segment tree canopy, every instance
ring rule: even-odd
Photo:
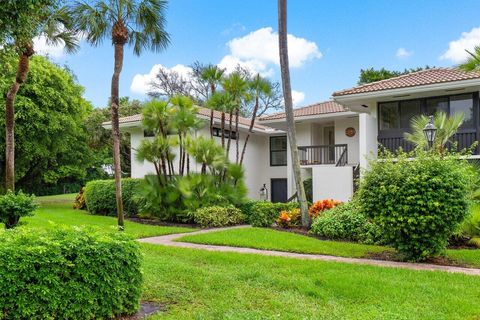
[[[85,117],[93,110],[91,104],[82,97],[84,88],[77,83],[72,73],[67,69],[58,66],[41,57],[33,57],[31,65],[31,70],[27,80],[20,90],[16,102],[17,106],[15,116],[17,126],[15,135],[16,145],[16,175],[18,187],[30,192],[41,190],[42,186],[56,184],[60,182],[85,178],[87,174],[87,169],[92,166],[92,152],[87,146],[88,134],[84,124]],[[4,102],[4,95],[15,74],[15,58],[7,58],[1,66],[0,81],[0,104]],[[5,148],[5,123],[0,121],[0,151]],[[0,152],[0,167],[5,167],[5,154]],[[0,117],[4,117],[3,107],[0,111]]]
[[[389,70],[382,67],[381,69],[374,69],[373,67],[365,69],[361,69],[359,78],[358,85],[360,85],[378,81],[383,80],[402,75],[423,70],[429,69],[432,67],[428,66],[406,69],[402,71]]]

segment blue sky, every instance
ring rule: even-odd
[[[291,68],[292,88],[296,93],[296,104],[300,106],[329,99],[332,92],[355,85],[361,68],[375,67],[401,70],[421,66],[451,66],[459,63],[465,57],[464,49],[480,43],[480,1],[468,0],[449,1],[445,0],[401,1],[373,0],[365,1],[289,0],[288,32],[292,35],[290,43],[290,60],[296,65]],[[166,51],[159,53],[146,52],[139,57],[133,55],[130,48],[126,49],[123,71],[121,77],[120,95],[140,99],[147,98],[141,92],[151,76],[152,67],[159,65],[182,72],[194,61],[218,64],[229,67],[238,62],[275,80],[279,80],[280,74],[276,60],[277,0],[247,0],[237,1],[215,0],[171,0],[167,13],[167,30],[171,36],[171,43]],[[113,49],[109,41],[95,48],[83,43],[78,54],[66,56],[60,48],[48,48],[39,40],[37,48],[41,53],[48,53],[53,61],[66,65],[74,71],[81,85],[86,88],[85,97],[97,107],[102,107],[107,104],[113,67]]]

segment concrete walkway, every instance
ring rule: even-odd
[[[270,250],[265,250],[241,247],[236,247],[217,245],[198,244],[181,242],[174,241],[186,235],[194,235],[234,229],[241,228],[248,228],[251,226],[236,226],[234,227],[208,229],[187,233],[175,234],[139,239],[139,242],[175,247],[196,249],[220,252],[231,252],[283,257],[301,259],[328,261],[347,263],[368,265],[416,270],[439,271],[454,273],[460,273],[470,275],[475,275],[480,276],[480,269],[436,265],[432,264],[399,262],[379,260],[356,258],[350,258],[316,254],[306,254],[286,252]]]

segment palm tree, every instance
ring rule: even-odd
[[[210,96],[215,94],[217,86],[219,85],[223,77],[225,70],[218,67],[214,65],[209,65],[204,67],[201,73],[201,79],[207,82],[210,88]],[[214,110],[215,109],[211,108],[210,119],[210,134],[213,138],[213,128]],[[225,115],[223,112],[223,119]]]
[[[474,50],[473,52],[466,50],[469,55],[468,59],[462,64],[458,67],[463,70],[468,72],[475,71],[480,71],[480,46],[475,46]]]
[[[48,14],[39,18],[37,32],[36,34],[29,34],[28,39],[21,36],[12,39],[15,51],[18,52],[19,57],[16,75],[15,79],[8,91],[6,97],[5,121],[6,127],[6,155],[5,182],[6,190],[15,190],[15,164],[14,156],[15,152],[14,135],[14,128],[15,122],[14,118],[15,110],[15,100],[18,92],[22,84],[26,81],[29,70],[29,61],[34,52],[33,36],[43,36],[46,40],[47,44],[54,45],[64,45],[66,52],[70,53],[75,52],[78,48],[78,41],[76,37],[76,33],[73,29],[71,16],[67,8],[63,7],[56,9],[52,7],[52,11]]]
[[[119,80],[122,69],[125,43],[132,46],[134,54],[139,56],[145,48],[157,52],[166,48],[169,43],[169,36],[165,29],[165,13],[167,2],[163,0],[98,0],[86,2],[76,2],[72,7],[79,30],[84,33],[88,42],[95,46],[100,44],[105,39],[110,38],[114,47],[114,70],[111,83],[111,110],[112,124],[113,154],[115,177],[118,224],[120,230],[124,230],[124,219],[121,189],[120,144],[119,117],[118,113],[119,105]]]
[[[239,134],[238,130],[239,118],[239,113],[241,106],[243,100],[249,100],[248,88],[249,90],[249,84],[245,77],[238,72],[233,72],[227,77],[222,81],[222,86],[225,91],[229,93],[232,98],[233,105],[229,113],[229,137],[227,145],[227,149],[226,154],[229,155],[230,146],[232,135],[232,115],[235,111],[235,123],[236,145],[236,163],[239,164]]]
[[[283,91],[287,125],[287,134],[290,146],[291,156],[294,176],[297,192],[297,197],[300,205],[302,225],[307,228],[310,222],[306,197],[304,188],[301,177],[300,166],[296,138],[296,134],[293,111],[292,95],[290,81],[287,37],[287,0],[278,0],[279,49],[280,62]]]
[[[250,135],[253,131],[253,129],[255,122],[259,106],[259,100],[261,95],[267,96],[271,95],[272,89],[271,83],[267,80],[263,78],[258,74],[249,82],[249,87],[252,92],[253,96],[254,96],[255,102],[251,118],[249,129],[246,137],[244,143],[239,164],[242,165],[248,142]]]
[[[225,128],[225,112],[231,109],[233,104],[233,100],[230,94],[227,92],[221,91],[223,92],[215,92],[207,101],[207,106],[212,110],[217,110],[221,111],[221,142],[222,148],[225,148],[225,134],[224,136]]]
[[[437,129],[435,139],[432,148],[441,154],[443,154],[447,143],[452,142],[451,137],[457,132],[464,120],[464,113],[456,113],[449,117],[445,112],[437,112],[434,117],[434,124]],[[412,133],[405,133],[404,135],[406,140],[410,141],[418,147],[424,149],[427,147],[427,142],[425,138],[423,130],[429,121],[429,116],[422,115],[412,118],[411,127]]]

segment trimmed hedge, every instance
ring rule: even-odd
[[[70,228],[62,228],[48,231],[12,230],[5,232],[0,243],[0,319],[92,319],[111,318],[125,314],[133,314],[138,310],[142,287],[141,256],[139,245],[136,241],[122,233],[100,233],[90,229]]]
[[[281,211],[289,211],[296,208],[299,208],[299,204],[296,202],[282,203],[274,203],[267,201],[249,201],[241,207],[242,211],[246,217],[246,221],[250,224],[255,227],[269,227],[273,225],[279,216]]]
[[[245,218],[240,209],[236,208],[232,205],[227,206],[212,206],[204,208],[197,209],[194,213],[194,221],[199,224],[203,227],[219,227],[239,224],[243,222]]]
[[[116,209],[115,186],[115,182],[112,178],[111,180],[96,180],[88,182],[85,187],[84,193],[87,209],[91,214],[102,215],[110,215],[115,216],[117,211]],[[138,179],[126,178],[122,180],[122,196],[125,215],[130,216],[138,214],[139,210],[139,206],[135,200],[137,194],[143,179]]]

